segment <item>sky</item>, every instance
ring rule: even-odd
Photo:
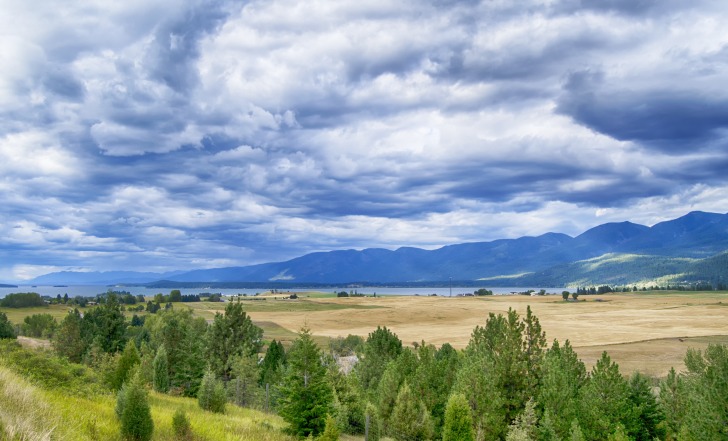
[[[482,0],[319,1],[159,0],[98,1],[0,0],[0,281],[24,280],[53,271],[163,271],[234,266],[285,260],[315,251],[410,246],[432,249],[448,244],[560,232],[574,236],[603,222],[628,221],[649,225],[697,210],[728,213],[728,5],[720,0]]]

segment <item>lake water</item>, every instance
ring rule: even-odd
[[[371,295],[375,293],[379,295],[420,295],[425,296],[433,294],[444,296],[472,293],[479,288],[472,287],[427,287],[405,288],[369,287],[351,288],[343,286],[339,288],[320,288],[316,289],[302,288],[292,288],[278,291],[280,292],[293,291],[311,291],[326,292],[355,291],[362,294]],[[0,299],[8,294],[22,292],[35,292],[45,296],[69,295],[69,297],[81,296],[90,297],[107,292],[110,288],[108,286],[92,285],[50,286],[37,286],[21,285],[16,288],[0,288]],[[241,294],[252,296],[266,290],[258,289],[178,288],[185,295],[205,293],[219,293],[226,296]],[[114,287],[113,289],[119,291],[127,291],[134,295],[153,296],[158,293],[168,294],[172,288],[149,288],[141,286],[133,286],[129,287]],[[508,287],[499,287],[491,288],[483,286],[497,294],[507,294],[513,292],[521,292],[531,289],[538,291],[542,288]],[[561,293],[563,288],[545,288],[548,293]]]

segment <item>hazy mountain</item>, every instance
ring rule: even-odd
[[[174,277],[182,273],[181,271],[161,273],[145,272],[121,271],[95,272],[85,272],[64,271],[51,273],[37,277],[25,283],[36,285],[111,285],[127,283],[128,284],[142,284],[151,282],[162,279]]]
[[[719,256],[728,249],[728,214],[692,212],[684,216],[649,227],[628,222],[602,224],[574,237],[558,233],[548,233],[540,236],[450,245],[433,250],[405,247],[394,250],[380,249],[346,250],[312,253],[286,261],[239,267],[222,268],[163,274],[120,272],[98,273],[54,273],[32,280],[37,284],[92,284],[143,283],[163,279],[176,282],[264,282],[323,283],[372,282],[386,283],[407,282],[486,280],[490,284],[522,286],[533,285],[562,286],[568,284],[606,283],[621,284],[681,276],[693,280],[707,280],[728,272],[728,268],[719,266],[727,259]]]

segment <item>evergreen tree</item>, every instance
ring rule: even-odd
[[[216,413],[225,413],[225,405],[227,400],[224,386],[222,382],[216,378],[214,372],[208,370],[203,377],[198,393],[198,401],[200,408]]]
[[[65,357],[70,361],[74,363],[80,363],[83,359],[84,354],[86,353],[87,343],[81,335],[82,324],[81,313],[75,308],[67,313],[59,325],[57,330],[51,341],[53,348],[60,357]]]
[[[663,409],[665,417],[665,423],[666,439],[677,439],[686,411],[687,394],[684,381],[681,376],[678,376],[674,368],[671,368],[666,377],[660,384],[660,389],[659,400],[661,409]]]
[[[144,385],[153,385],[154,371],[153,363],[156,353],[146,341],[142,341],[139,346],[140,363],[139,364],[138,370]]]
[[[83,316],[81,334],[86,340],[87,346],[96,343],[103,352],[110,353],[115,353],[124,348],[126,341],[125,337],[127,325],[117,297],[114,293],[109,294],[104,303],[86,312]]]
[[[634,373],[631,377],[629,383],[630,389],[629,394],[629,398],[632,408],[630,414],[633,418],[626,427],[627,433],[634,441],[651,441],[655,439],[664,439],[665,434],[664,423],[665,418],[663,413],[652,390],[649,379],[645,376],[639,373]]]
[[[133,341],[129,341],[126,345],[122,354],[117,358],[115,368],[111,373],[109,380],[109,386],[114,391],[118,391],[130,378],[135,367],[139,365],[140,359],[138,351]]]
[[[234,357],[230,360],[232,369],[231,370],[232,380],[228,382],[228,394],[236,405],[243,407],[252,407],[258,403],[260,395],[260,390],[258,384],[258,377],[259,379],[257,356],[252,356],[239,355]]]
[[[16,337],[15,331],[13,326],[8,319],[6,314],[4,312],[0,312],[0,339],[15,339]]]
[[[539,423],[538,430],[538,439],[541,441],[559,441],[562,439],[557,432],[556,428],[553,421],[550,411],[546,410],[543,415]]]
[[[169,371],[167,352],[163,343],[158,349],[153,361],[153,376],[152,381],[154,390],[158,392],[165,393],[169,391],[170,386]]]
[[[336,419],[330,415],[327,415],[325,422],[325,427],[323,432],[317,439],[317,441],[339,441],[340,433],[337,424]]]
[[[310,435],[317,436],[324,430],[326,417],[332,410],[333,393],[326,377],[326,369],[322,362],[321,351],[313,340],[309,329],[304,327],[288,352],[288,366],[281,390],[282,396],[279,406],[279,414],[289,423],[291,433],[300,437],[305,437]]]
[[[510,426],[506,437],[506,441],[534,441],[537,439],[538,431],[538,421],[535,409],[535,402],[531,398],[527,403],[523,411]]]
[[[473,421],[477,439],[499,439],[504,436],[507,429],[505,411],[505,401],[502,395],[502,390],[497,383],[497,376],[489,374],[494,371],[493,363],[486,356],[471,353],[466,356],[460,369],[453,390],[465,396],[472,411]]]
[[[545,332],[542,330],[539,319],[533,314],[529,304],[527,307],[526,316],[523,320],[525,326],[523,340],[524,338],[524,347],[527,364],[528,379],[529,381],[528,387],[534,395],[540,383],[544,351],[546,347],[546,341]]]
[[[580,401],[581,411],[579,419],[585,437],[591,440],[606,440],[607,436],[615,431],[618,424],[628,424],[632,417],[629,399],[629,386],[619,371],[618,365],[612,361],[605,351],[594,367],[586,383],[580,391]]]
[[[568,440],[571,441],[586,441],[586,439],[577,420],[575,418],[571,423]]]
[[[423,341],[417,349],[418,363],[411,381],[411,387],[414,393],[422,399],[425,405],[430,411],[432,418],[434,430],[434,437],[438,439],[442,438],[442,429],[447,399],[455,381],[455,376],[459,366],[459,357],[456,351],[448,344],[444,344],[440,350],[436,350],[434,346],[427,344]]]
[[[192,431],[190,422],[188,417],[183,409],[178,408],[173,416],[172,423],[173,432],[174,432],[176,440],[188,440],[192,439]]]
[[[685,390],[687,394],[685,415],[682,422],[681,434],[684,439],[697,440],[728,440],[728,434],[725,429],[728,425],[728,363],[728,346],[710,344],[703,353],[699,350],[689,349],[686,354],[685,363],[687,369]]]
[[[553,429],[559,438],[568,438],[572,421],[579,415],[579,405],[578,400],[579,392],[586,379],[586,369],[584,364],[578,357],[567,339],[562,347],[556,339],[550,348],[545,352],[543,363],[541,385],[537,397],[537,402],[543,410],[544,414],[549,413]]]
[[[377,391],[375,395],[378,399],[379,417],[382,423],[382,427],[385,432],[390,420],[393,409],[401,386],[406,378],[412,378],[415,373],[418,366],[418,361],[414,351],[408,348],[404,348],[397,358],[388,363],[380,380]]]
[[[279,382],[282,377],[286,362],[285,350],[282,343],[278,342],[274,339],[269,345],[260,367],[260,385],[263,386],[266,384],[275,384]]]
[[[252,356],[257,354],[262,346],[262,330],[254,324],[244,311],[242,303],[238,301],[227,303],[224,314],[216,313],[212,325],[208,328],[206,346],[206,353],[207,359],[214,373],[226,381],[231,378],[232,365],[231,358],[238,356]]]
[[[474,441],[473,424],[470,408],[464,395],[460,394],[452,394],[447,403],[444,420],[442,441]]]
[[[402,351],[402,342],[395,334],[385,327],[377,327],[376,330],[370,333],[364,345],[363,357],[356,366],[362,388],[367,391],[376,391],[380,380],[389,361],[395,359]]]
[[[137,441],[146,441],[151,439],[154,427],[149,405],[147,399],[147,394],[138,375],[120,389],[117,398],[116,412],[121,424],[121,435],[123,439]]]
[[[433,427],[430,415],[422,400],[415,396],[408,385],[406,380],[400,389],[397,398],[388,427],[387,431],[396,441],[413,441],[428,440],[432,438],[433,434]]]
[[[365,407],[365,420],[368,416],[369,421],[368,440],[371,441],[379,441],[381,436],[382,431],[382,427],[381,422],[378,416],[378,412],[375,406],[371,403],[367,403]]]
[[[356,375],[345,375],[339,368],[336,362],[332,358],[326,363],[328,380],[333,389],[334,395],[334,400],[335,416],[340,430],[345,433],[356,434],[364,433],[365,429],[365,403],[363,399],[363,392],[360,388],[357,379]]]
[[[466,383],[478,382],[481,384],[470,384],[471,390],[482,389],[493,399],[488,402],[475,398],[479,405],[473,407],[476,426],[496,437],[503,436],[508,426],[523,409],[529,397],[536,396],[542,356],[546,341],[537,319],[531,314],[527,313],[527,321],[521,320],[515,310],[509,309],[507,316],[490,314],[484,327],[476,327],[466,350],[466,365],[483,379],[475,379],[458,377]],[[471,407],[475,404],[470,392],[460,389],[471,402]]]
[[[205,335],[208,326],[204,318],[194,317],[191,310],[186,308],[167,310],[157,314],[147,316],[144,326],[150,333],[152,347],[159,348],[163,343],[167,353],[170,384],[170,388],[179,388],[185,396],[195,396],[205,370],[206,362],[204,353]]]

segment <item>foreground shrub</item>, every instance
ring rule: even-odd
[[[204,376],[198,392],[198,399],[199,405],[202,409],[217,413],[224,413],[225,409],[225,405],[227,400],[224,386],[220,380],[216,379],[214,373],[208,370]]]
[[[172,421],[172,425],[173,429],[176,439],[181,440],[187,440],[191,439],[192,433],[190,422],[184,410],[180,408],[174,413]]]
[[[0,311],[0,339],[15,339],[16,337],[15,332],[13,326],[8,319],[6,314]]]
[[[147,441],[151,439],[154,427],[148,402],[147,393],[142,384],[140,378],[137,374],[129,383],[124,384],[117,397],[116,413],[120,420],[121,426],[121,435],[123,439],[137,441]]]

